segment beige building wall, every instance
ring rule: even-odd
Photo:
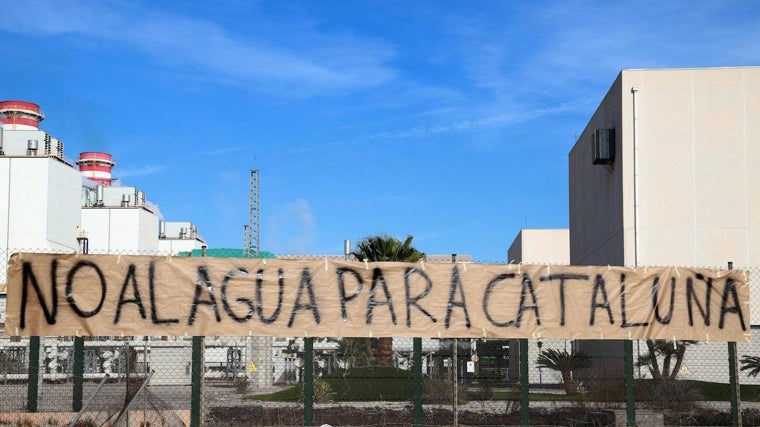
[[[625,70],[620,74],[570,153],[570,254],[572,264],[669,265],[724,267],[730,260],[738,267],[760,264],[760,185],[760,169],[752,167],[760,162],[760,67],[732,68],[648,70]],[[616,128],[616,159],[612,165],[593,165],[591,161],[591,135],[595,128]]]
[[[730,260],[736,268],[760,266],[760,167],[760,71],[760,67],[642,70],[625,70],[620,73],[569,154],[570,210],[570,260],[572,264],[593,265],[659,266],[664,265],[725,268]],[[684,378],[726,381],[727,376],[709,370],[698,370],[700,355],[725,351],[725,343],[702,343],[690,351],[684,364],[692,373],[684,372]],[[592,165],[592,134],[596,128],[614,128],[616,158],[612,165]],[[619,342],[587,341],[578,345],[596,357],[607,358],[610,365],[622,364],[619,355],[623,345]],[[760,289],[751,289],[751,324],[760,324]]]
[[[522,229],[518,234],[510,247],[508,251],[508,263],[541,264],[568,265],[570,261],[569,250],[569,229]]]

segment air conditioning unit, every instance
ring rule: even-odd
[[[593,164],[611,164],[614,162],[615,154],[615,128],[610,129],[595,129],[592,135],[592,151],[593,149],[592,158]]]

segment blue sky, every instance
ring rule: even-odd
[[[281,254],[341,254],[343,239],[355,241],[371,234],[413,235],[415,246],[425,252],[470,254],[479,262],[505,262],[507,249],[521,228],[560,228],[568,226],[567,154],[620,69],[760,65],[760,3],[756,1],[609,2],[369,1],[256,2],[239,0],[205,2],[73,1],[4,2],[0,27],[3,73],[0,98],[38,102],[47,116],[41,127],[65,142],[66,156],[74,158],[82,151],[108,151],[118,163],[113,172],[124,184],[139,187],[169,221],[192,220],[211,247],[241,247],[248,216],[249,169],[260,169],[261,249]]]

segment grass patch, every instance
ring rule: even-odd
[[[413,376],[411,372],[396,368],[386,367],[368,367],[366,368],[356,368],[346,371],[337,372],[324,377],[324,381],[329,384],[333,392],[333,400],[338,401],[408,401],[412,400],[414,387]]]

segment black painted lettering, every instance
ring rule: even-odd
[[[341,267],[336,270],[341,306],[342,319],[345,323],[348,319],[346,303],[358,297],[361,293],[363,286],[363,280],[360,274],[356,271],[349,268]],[[345,276],[347,273],[353,276],[356,282],[356,291],[351,295],[347,296],[345,286]]]
[[[520,296],[520,304],[515,325],[518,329],[521,326],[522,318],[524,312],[530,310],[534,311],[537,325],[540,325],[541,323],[537,300],[532,282],[528,274],[524,274],[523,277]],[[534,304],[526,305],[525,302],[528,292],[530,295]]]
[[[57,260],[51,261],[51,287],[50,306],[45,302],[45,298],[34,273],[30,262],[23,262],[22,273],[22,291],[20,313],[20,320],[19,327],[23,330],[26,326],[26,311],[28,300],[28,287],[30,283],[36,293],[39,302],[47,323],[52,325],[56,323],[56,319],[58,303],[57,299]]]
[[[652,305],[656,320],[662,324],[669,324],[672,319],[674,308],[675,296],[676,278],[671,278],[670,295],[669,308],[668,313],[664,317],[660,315],[659,306],[659,302],[660,298],[659,295],[660,281],[659,277],[655,277],[653,281],[652,292]]]
[[[560,298],[560,325],[565,327],[565,285],[567,281],[572,280],[582,280],[586,281],[590,279],[588,275],[572,274],[561,274],[557,275],[542,276],[539,280],[542,282],[547,281],[552,281],[559,280]]]
[[[466,304],[464,290],[461,282],[459,270],[457,266],[454,266],[452,270],[452,276],[449,294],[445,324],[445,328],[448,329],[450,325],[450,320],[454,306],[463,309],[467,328],[471,328],[471,323]],[[455,301],[455,294],[458,288],[460,301]]]
[[[284,290],[284,271],[280,268],[278,271],[278,299],[276,308],[271,316],[267,317],[264,314],[264,308],[262,291],[263,283],[263,270],[261,269],[257,270],[256,289],[256,308],[260,321],[266,324],[274,323],[278,318],[282,309]]]
[[[122,306],[129,303],[138,305],[137,306],[142,319],[146,319],[146,313],[142,302],[140,293],[135,274],[136,268],[134,264],[130,264],[128,268],[126,276],[121,289],[115,317],[113,323],[117,325],[120,319]],[[131,299],[125,299],[127,288],[131,283],[133,298]]]
[[[397,321],[393,305],[392,298],[388,289],[387,284],[381,269],[376,267],[373,270],[373,277],[369,294],[367,305],[366,320],[366,324],[371,324],[373,317],[373,311],[376,306],[388,306],[393,324],[396,325]],[[380,284],[385,295],[385,301],[376,301],[377,284]]]
[[[244,323],[252,318],[254,311],[253,301],[250,298],[238,297],[234,300],[249,307],[247,313],[243,316],[239,316],[234,312],[230,306],[227,295],[227,290],[230,280],[236,277],[245,277],[248,273],[245,268],[237,268],[239,269],[229,271],[225,276],[221,284],[221,290],[220,290],[223,309],[224,309],[228,316],[238,323]]]
[[[591,305],[590,324],[592,327],[595,323],[595,313],[598,308],[604,308],[607,312],[610,324],[614,324],[614,320],[606,290],[605,282],[601,275],[597,273],[595,280],[593,291]],[[601,291],[603,302],[597,302],[597,295]]]
[[[625,274],[621,274],[620,279],[620,288],[621,292],[620,296],[621,312],[621,320],[622,318],[621,328],[648,326],[650,322],[639,322],[629,323],[627,319],[626,295],[626,278]]]
[[[719,324],[720,329],[724,328],[725,315],[728,313],[732,313],[737,314],[743,331],[746,331],[746,327],[737,292],[735,283],[733,279],[727,278],[724,286],[721,304],[721,314]],[[729,297],[732,299],[733,305],[729,306],[727,305]]]
[[[163,319],[159,317],[157,310],[157,303],[155,293],[155,263],[150,261],[149,266],[149,293],[151,305],[151,319],[153,324],[167,324],[178,323],[180,319],[173,318],[169,318]]]
[[[288,325],[289,328],[292,327],[297,312],[301,310],[311,310],[316,323],[320,324],[320,316],[315,296],[310,272],[308,268],[304,268],[302,274],[297,293],[297,295]],[[307,304],[302,304],[300,302],[304,289],[308,291],[309,303]]]
[[[78,315],[85,318],[91,317],[99,313],[104,303],[106,295],[106,283],[104,275],[97,265],[89,261],[83,261],[76,263],[69,272],[67,276],[66,287],[66,298],[73,311]],[[98,305],[92,311],[83,311],[76,303],[73,292],[74,277],[79,270],[86,267],[94,269],[99,278],[101,294]]]
[[[216,321],[220,322],[221,318],[207,268],[204,266],[198,266],[197,271],[198,272],[194,297],[190,313],[188,319],[188,325],[190,326],[194,324],[196,317],[199,304],[200,305],[207,305],[212,307],[215,315]],[[204,291],[209,295],[208,299],[201,299],[201,295]]]
[[[495,326],[500,327],[505,327],[514,326],[515,322],[516,321],[512,320],[505,322],[499,322],[493,319],[489,311],[489,303],[490,297],[494,288],[501,282],[505,280],[514,278],[517,276],[513,273],[504,273],[500,274],[489,282],[485,291],[483,298],[483,311],[486,316],[487,320]]]
[[[689,321],[689,326],[694,326],[693,315],[693,311],[692,307],[694,303],[702,316],[705,326],[710,326],[710,302],[712,291],[712,278],[706,278],[701,274],[696,274],[696,279],[706,282],[704,305],[701,304],[694,289],[693,279],[691,277],[687,278],[686,290],[687,298],[687,305]]]
[[[407,327],[411,327],[411,306],[415,306],[419,310],[435,323],[437,319],[418,303],[421,299],[429,295],[433,285],[431,280],[425,272],[416,268],[412,267],[406,269],[404,276],[405,286]],[[413,297],[411,295],[411,279],[412,275],[418,275],[422,277],[425,282],[425,288],[423,292]],[[394,324],[396,324],[395,319],[394,320]]]

